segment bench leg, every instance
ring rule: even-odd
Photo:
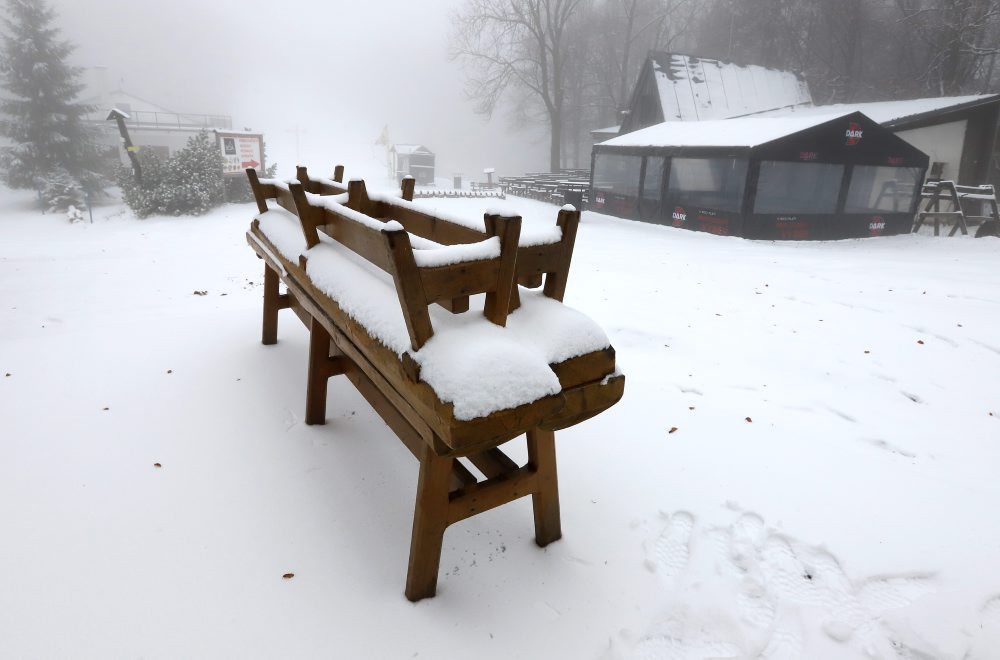
[[[262,344],[267,345],[277,344],[277,336],[278,314],[280,308],[279,283],[278,273],[265,263],[264,270],[264,290],[262,336]]]
[[[330,335],[322,325],[313,317],[310,326],[310,336],[309,347],[305,421],[307,425],[325,425],[328,384],[330,375]]]
[[[420,465],[405,594],[411,602],[435,595],[444,533],[448,523],[449,491],[454,458],[441,458],[428,448],[423,450]]]
[[[531,429],[527,434],[528,464],[538,473],[538,491],[532,494],[532,499],[537,546],[543,547],[561,538],[561,526],[558,489],[554,431],[544,431],[540,429]]]

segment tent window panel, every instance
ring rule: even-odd
[[[755,214],[831,214],[835,212],[845,166],[838,164],[761,161],[755,205]]]
[[[596,159],[594,175],[594,188],[599,191],[603,191],[629,197],[638,197],[642,158],[638,156],[630,156],[614,154],[599,154]]]
[[[921,172],[920,168],[911,168],[880,166],[855,166],[853,171],[845,208],[845,213],[864,213],[882,211],[909,213],[913,197],[919,186]]]
[[[680,203],[727,211],[738,211],[741,206],[745,184],[748,164],[747,159],[723,158],[672,158],[668,190],[673,199]]]
[[[659,201],[661,197],[661,188],[666,161],[666,157],[647,157],[645,175],[642,190],[642,196],[643,200]]]

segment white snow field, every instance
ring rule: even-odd
[[[262,265],[244,242],[254,205],[226,206],[205,217],[135,219],[120,207],[99,208],[93,225],[37,213],[29,195],[1,191],[0,213],[0,658],[839,658],[1000,658],[1000,240],[906,236],[823,243],[752,242],[583,214],[566,300],[606,329],[628,381],[621,404],[592,420],[557,434],[564,538],[543,550],[534,545],[530,502],[525,499],[458,524],[447,531],[437,598],[410,604],[403,593],[418,464],[346,381],[332,380],[326,427],[303,424],[307,335],[296,318],[282,314],[277,346],[260,345]],[[512,199],[418,201],[472,219],[489,207],[518,208],[539,231],[555,222],[557,207]]]

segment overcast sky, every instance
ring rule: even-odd
[[[437,176],[450,177],[455,171],[480,181],[484,167],[496,167],[501,174],[546,169],[548,140],[538,131],[514,130],[505,113],[499,112],[490,122],[475,114],[462,92],[462,68],[446,58],[451,13],[463,0],[335,0],[324,2],[262,2],[258,0],[84,0],[50,0],[65,38],[77,45],[73,63],[86,67],[107,66],[110,85],[178,112],[232,115],[235,128],[247,127],[264,132],[271,161],[281,164],[281,175],[291,174],[296,160],[322,173],[339,161],[347,166],[349,175],[379,172],[380,151],[372,145],[386,124],[393,142],[424,144],[437,154]],[[300,127],[298,158],[294,127]]]

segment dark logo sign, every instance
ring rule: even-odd
[[[595,204],[603,206],[605,203],[605,197],[603,193],[596,193],[595,196]]]
[[[870,236],[880,236],[883,232],[885,228],[885,223],[883,217],[879,216],[870,217],[869,228],[869,232]]]
[[[800,153],[800,160],[809,162],[812,161],[817,161],[819,158],[819,153],[814,151],[804,151]]]
[[[902,166],[906,160],[901,156],[890,156],[888,159],[888,164],[892,166]]]
[[[687,218],[687,214],[683,208],[678,206],[673,211],[672,216],[673,226],[681,226],[685,222]]]
[[[860,125],[854,122],[851,122],[846,132],[846,144],[849,146],[853,146],[857,144],[862,140],[863,132]]]

